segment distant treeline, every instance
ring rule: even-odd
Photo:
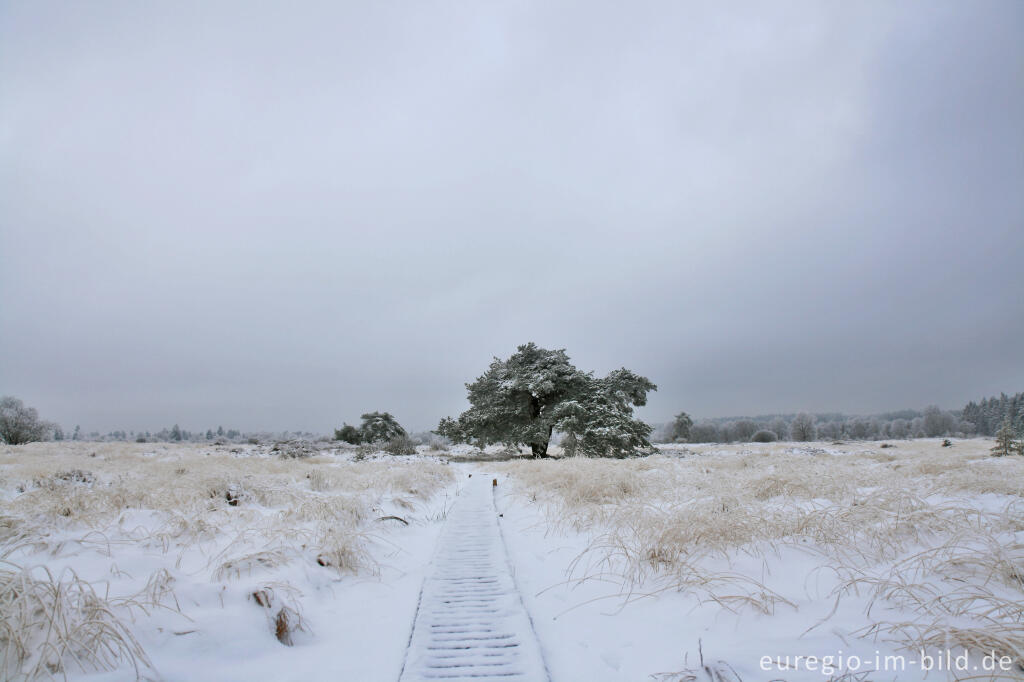
[[[875,440],[930,437],[994,436],[1007,421],[1017,437],[1024,437],[1024,392],[1009,396],[1004,393],[999,396],[970,402],[961,410],[943,410],[933,405],[921,411],[911,409],[866,416],[852,416],[841,413],[793,414],[773,414],[750,417],[725,417],[706,419],[694,424],[684,412],[674,421],[657,427],[651,439],[656,442],[737,442],[787,440],[797,441],[820,440]],[[11,401],[8,421],[36,421],[44,432],[34,436],[30,440],[80,440],[99,441],[252,443],[295,439],[330,440],[328,436],[302,431],[266,432],[245,432],[221,427],[193,432],[176,425],[153,432],[115,430],[104,434],[97,432],[83,433],[78,425],[70,435],[55,424],[39,421],[35,411],[13,398],[5,396],[4,401]],[[438,438],[434,433],[413,434],[413,442],[429,442]],[[25,442],[4,437],[0,432],[0,440],[7,442]]]
[[[319,434],[298,431],[270,432],[242,432],[236,429],[225,429],[221,426],[203,431],[190,431],[175,425],[155,432],[145,431],[132,431],[116,430],[103,434],[99,432],[82,433],[78,426],[70,436],[66,436],[59,427],[54,434],[54,440],[123,441],[150,442],[210,442],[233,443],[260,442],[299,439],[297,438],[312,440],[317,438]]]
[[[999,396],[981,400],[979,403],[971,402],[966,405],[960,413],[963,420],[973,425],[977,434],[991,436],[995,435],[1006,421],[1010,421],[1011,427],[1019,435],[1024,435],[1024,393],[1019,393],[1009,396],[1004,393]]]
[[[875,440],[928,437],[945,437],[993,436],[1007,420],[1018,435],[1024,435],[1024,392],[1009,396],[1004,393],[999,396],[971,402],[960,410],[942,410],[934,405],[921,410],[904,410],[865,416],[851,416],[840,413],[798,414],[775,414],[752,417],[730,417],[706,419],[690,425],[686,438],[686,418],[665,424],[656,431],[655,440],[661,442],[744,442],[754,440]]]

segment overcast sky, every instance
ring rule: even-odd
[[[625,365],[659,384],[642,416],[660,422],[680,410],[711,417],[802,410],[866,413],[933,403],[952,408],[986,395],[1024,390],[1024,4],[1018,1],[737,3],[649,2],[540,2],[178,3],[0,3],[0,394],[15,394],[67,428],[156,430],[164,426],[326,431],[369,410],[390,410],[410,429],[425,429],[466,407],[464,384],[526,341],[567,349],[577,367],[602,373]]]

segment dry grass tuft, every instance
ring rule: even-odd
[[[9,680],[29,680],[58,675],[65,676],[69,671],[92,672],[117,669],[122,664],[131,664],[138,678],[142,668],[150,668],[150,662],[129,628],[117,614],[131,605],[127,600],[114,601],[99,596],[92,586],[70,571],[56,577],[46,567],[22,568],[9,563],[0,573],[0,646],[3,652],[0,662],[2,677]]]
[[[271,608],[272,600],[272,592],[270,589],[265,587],[254,591],[249,596],[260,606],[264,608]]]
[[[243,574],[250,575],[255,571],[268,571],[286,565],[293,557],[283,550],[264,550],[227,560],[221,563],[214,572],[214,579],[220,581],[240,578]]]
[[[331,528],[323,531],[316,542],[316,563],[321,566],[333,568],[339,573],[357,573],[362,570],[376,570],[377,566],[366,549],[365,535],[341,528]]]
[[[264,585],[250,593],[249,597],[266,613],[272,630],[277,640],[287,646],[294,646],[293,635],[297,631],[310,632],[309,626],[302,615],[299,600],[300,592],[287,583],[277,583]]]
[[[292,634],[296,631],[305,629],[303,621],[300,615],[294,610],[286,606],[282,606],[278,611],[274,619],[275,635],[278,641],[287,646],[293,646]]]
[[[732,666],[725,661],[721,660],[714,662],[705,662],[703,653],[702,642],[698,640],[698,656],[699,660],[697,668],[667,673],[657,673],[650,676],[660,682],[694,682],[698,681],[705,682],[744,682]]]

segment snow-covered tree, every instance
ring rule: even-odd
[[[38,413],[35,408],[25,406],[21,400],[12,396],[5,396],[0,399],[0,440],[8,444],[13,445],[45,440],[53,429],[53,425],[40,419]]]
[[[1015,434],[1011,422],[1008,418],[996,434],[996,444],[991,450],[992,454],[996,456],[1006,456],[1018,453],[1024,454],[1021,444],[1015,441]]]
[[[941,410],[936,406],[932,405],[925,408],[924,413],[924,423],[923,427],[926,436],[931,437],[935,437],[947,435],[952,431],[955,425],[955,420],[954,416]]]
[[[400,437],[405,437],[407,433],[394,416],[387,412],[372,412],[361,415],[362,423],[360,427],[360,440],[365,443],[384,442]]]
[[[692,418],[686,412],[682,412],[676,415],[671,427],[671,440],[675,442],[684,442],[689,441],[691,429],[693,425]]]
[[[691,430],[690,442],[697,443],[708,443],[719,442],[720,436],[718,427],[712,421],[704,421],[694,425]]]
[[[645,405],[647,392],[656,388],[649,380],[623,368],[612,372],[606,378],[600,379],[587,375],[587,385],[580,395],[555,407],[552,412],[557,430],[565,434],[561,444],[567,455],[576,455],[624,457],[636,454],[642,449],[651,447],[648,439],[652,427],[641,421],[633,418],[633,405]]]
[[[867,438],[869,431],[869,425],[868,421],[862,418],[855,418],[847,421],[846,431],[852,439],[859,440],[863,440]]]
[[[466,384],[471,407],[456,419],[444,418],[436,432],[456,442],[473,442],[480,446],[501,443],[514,447],[529,445],[534,456],[546,457],[552,434],[557,430],[565,434],[563,445],[568,452],[596,456],[626,456],[649,446],[650,426],[632,418],[633,406],[645,405],[647,392],[657,389],[649,380],[625,369],[616,370],[604,378],[597,378],[574,367],[564,349],[547,351],[532,342],[518,347],[517,352],[505,360],[495,358],[486,372],[473,383]]]
[[[748,442],[754,433],[758,431],[758,425],[754,421],[747,419],[743,419],[733,422],[730,429],[732,434],[733,439],[742,442]]]
[[[816,433],[815,421],[814,417],[806,413],[799,413],[793,420],[790,425],[790,436],[793,441],[809,441],[814,440]]]
[[[843,429],[843,423],[838,421],[830,421],[816,425],[816,437],[823,440],[834,440],[842,437]],[[799,440],[796,435],[792,435],[791,440]]]
[[[789,428],[787,423],[782,417],[775,417],[769,424],[768,429],[776,434],[779,440],[785,440],[788,438]]]

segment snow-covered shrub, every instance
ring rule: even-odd
[[[334,434],[335,440],[342,441],[351,444],[356,445],[361,442],[361,435],[358,428],[346,423],[339,429],[335,429]]]
[[[384,448],[387,453],[394,455],[411,455],[416,454],[416,447],[411,439],[404,435],[391,438],[386,444]]]
[[[8,444],[15,445],[44,440],[54,431],[55,425],[40,419],[36,409],[25,405],[21,400],[12,396],[2,396],[0,400],[0,441]]]
[[[289,441],[276,443],[272,448],[272,452],[276,453],[283,458],[289,458],[293,459],[309,457],[313,456],[319,453],[319,449],[315,444],[305,440],[296,439]]]
[[[380,447],[379,444],[369,443],[361,443],[356,448],[354,457],[355,461],[361,461],[368,457],[373,455],[380,451]]]

